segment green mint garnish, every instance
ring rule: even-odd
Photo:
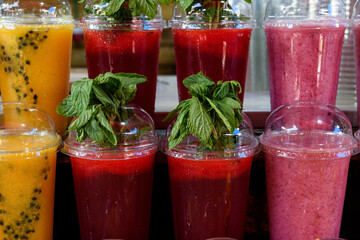
[[[117,74],[109,73],[101,74],[94,79],[84,78],[73,83],[71,89],[71,94],[62,101],[58,106],[56,110],[58,114],[68,117],[79,117],[72,122],[68,129],[69,131],[76,130],[77,134],[77,141],[82,142],[89,136],[97,143],[108,143],[112,145],[116,145],[121,136],[116,135],[111,124],[116,121],[125,121],[132,113],[128,111],[119,111],[119,107],[123,107],[128,102],[134,98],[137,89],[137,85],[146,82],[146,77],[142,75],[129,73],[115,73]]]
[[[187,77],[183,82],[188,89],[193,98],[182,101],[163,121],[168,121],[178,114],[177,119],[174,124],[168,140],[170,150],[177,146],[187,135],[191,134],[199,139],[200,143],[205,147],[211,149],[215,147],[222,149],[229,146],[229,142],[222,137],[226,134],[232,134],[242,121],[242,117],[241,112],[242,104],[237,95],[241,92],[241,86],[239,82],[235,81],[219,81],[215,83],[200,72],[200,73]]]
[[[118,21],[123,21],[128,20],[135,16],[144,15],[151,19],[155,17],[157,13],[157,7],[156,2],[161,4],[168,5],[170,4],[170,0],[158,0],[155,2],[154,0],[101,0],[101,3],[86,7],[92,8],[94,13],[96,11],[99,16],[106,16]],[[108,4],[108,5],[103,12],[98,6],[106,5],[104,4]],[[84,9],[87,11],[90,9]]]

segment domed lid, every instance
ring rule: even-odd
[[[117,26],[113,24],[120,24],[124,22],[130,22],[134,25],[141,25],[143,29],[159,28],[163,28],[165,24],[162,17],[162,10],[160,5],[156,3],[156,13],[153,19],[151,19],[143,13],[141,14],[133,15],[132,10],[129,6],[129,2],[124,2],[121,8],[118,12],[111,14],[110,15],[106,13],[106,8],[110,5],[110,1],[94,0],[88,0],[84,7],[84,12],[81,23],[83,24],[94,24],[98,23],[102,24],[111,23],[111,27]]]
[[[138,157],[156,152],[160,140],[158,135],[155,131],[155,126],[152,119],[142,108],[128,106],[126,107],[119,107],[119,112],[122,111],[122,116],[127,113],[128,117],[127,120],[120,122],[112,122],[111,124],[117,138],[118,144],[114,146],[110,144],[96,143],[89,137],[82,142],[77,141],[77,131],[71,131],[64,143],[64,147],[63,152],[71,156],[81,157],[91,159],[99,159],[106,150],[106,156],[111,158],[111,156],[119,156],[119,153],[123,158]]]
[[[168,143],[168,139],[171,133],[172,125],[167,128],[166,134],[162,142],[161,151],[168,155],[179,157],[187,159],[202,160],[208,160],[212,158],[233,159],[254,156],[259,150],[258,146],[258,142],[255,137],[253,133],[253,129],[251,121],[246,115],[245,113],[241,113],[243,120],[238,128],[231,134],[227,134],[220,137],[219,141],[221,141],[222,148],[217,148],[209,149],[205,147],[200,143],[199,139],[191,135],[186,136],[179,145],[169,151]]]
[[[344,3],[342,0],[304,0],[300,1],[294,0],[270,0],[267,5],[265,16],[265,20],[333,20],[327,24],[336,24],[340,20],[342,23],[346,18],[346,11]]]
[[[344,113],[334,106],[330,105],[323,105],[311,103],[298,103],[293,105],[285,105],[280,107],[273,111],[266,121],[264,132],[260,137],[260,143],[268,150],[272,149],[273,154],[295,158],[306,155],[308,157],[312,155],[318,159],[323,158],[346,156],[350,156],[358,152],[356,139],[352,136],[352,128],[349,120]]]
[[[71,9],[70,5],[67,0],[45,0],[41,1],[21,0],[2,0],[0,7],[0,21],[13,24],[66,24],[73,23],[73,19],[71,13]]]
[[[236,0],[230,1],[218,0],[213,1],[195,1],[184,11],[180,5],[175,5],[173,11],[172,17],[170,22],[171,26],[175,26],[180,23],[186,22],[190,23],[209,23],[218,24],[218,28],[222,27],[221,23],[222,24],[229,23],[236,23],[237,25],[232,27],[240,28],[241,27],[255,27],[256,23],[253,19],[252,7],[251,4],[244,0]]]
[[[22,153],[27,153],[44,150],[44,149],[55,148],[61,143],[61,137],[56,133],[55,124],[48,114],[26,103],[14,102],[2,102],[0,105],[0,159],[3,154],[18,154],[19,159],[26,156]]]
[[[358,0],[357,0],[353,8],[352,16],[352,20],[353,19],[359,20],[360,18],[360,1]]]

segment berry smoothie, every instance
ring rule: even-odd
[[[229,237],[237,239],[243,239],[244,226],[245,222],[249,182],[252,157],[248,157],[233,159],[227,159],[215,158],[199,160],[186,159],[168,155],[168,159],[171,191],[175,234],[175,240],[181,240],[204,239],[215,237]]]
[[[299,24],[293,21],[280,22],[265,21],[264,25],[267,41],[269,80],[269,84],[271,100],[271,109],[273,110],[284,104],[291,104],[297,102],[315,102],[335,105],[338,82],[344,32],[346,27],[341,25],[339,27],[331,25],[331,23],[323,21],[313,21],[309,20]]]
[[[195,74],[201,71],[202,73],[215,81],[222,80],[224,81],[237,80],[241,85],[243,92],[238,96],[242,102],[244,93],[248,58],[250,38],[252,29],[201,29],[193,30],[173,28],[173,32],[176,61],[176,69],[180,102],[192,96],[188,93],[188,89],[183,86],[183,80],[190,75]]]
[[[89,78],[95,78],[98,74],[109,72],[116,73],[120,72],[135,73],[147,76],[147,82],[138,86],[137,94],[132,101],[153,116],[154,112],[158,66],[159,53],[161,33],[161,29],[151,30],[126,30],[119,28],[101,30],[99,29],[89,29],[85,24],[83,25],[87,66]]]
[[[339,236],[349,163],[352,151],[351,146],[351,136],[342,135],[335,136],[305,132],[301,134],[292,136],[286,135],[279,135],[275,136],[266,142],[264,146],[266,170],[266,175],[269,217],[270,239],[275,240],[298,239],[312,239],[334,237]],[[319,145],[314,146],[315,143],[328,142],[334,144],[330,146],[324,146],[325,150],[319,150]],[[297,148],[298,145],[301,145],[301,149]]]
[[[124,158],[104,152],[104,153],[99,152],[98,159],[93,159],[81,158],[72,156],[71,161],[73,173],[78,214],[82,240],[117,239],[125,239],[142,240],[148,238],[150,219],[150,212],[152,191],[153,171],[154,159],[156,149],[151,154],[132,158]]]

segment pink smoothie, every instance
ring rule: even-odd
[[[315,135],[308,132],[298,138],[291,139],[290,143],[285,145],[284,136],[279,135],[270,140],[273,143],[280,142],[281,145],[271,144],[264,146],[265,155],[267,191],[269,215],[270,239],[275,240],[300,239],[311,239],[333,237],[339,236],[349,163],[352,150],[347,148],[351,143],[351,137],[342,135],[338,136],[326,136],[323,134]],[[313,146],[321,142],[333,142],[332,146],[323,146],[324,150],[319,150],[319,145]],[[303,147],[297,147],[297,143]],[[289,134],[285,137],[289,138]]]
[[[294,25],[293,22],[282,22],[281,26],[273,24],[269,22],[264,24],[267,41],[269,81],[272,111],[283,104],[290,104],[298,101],[303,102],[316,102],[335,105],[343,40],[345,26],[336,27],[327,22],[316,21],[315,23],[308,21],[306,23]]]
[[[360,25],[358,22],[356,25],[355,23],[353,30],[355,46],[355,50],[356,68],[356,80],[357,98],[357,106],[358,112],[357,110],[358,116],[358,125],[360,128],[360,45],[359,47],[360,41]]]

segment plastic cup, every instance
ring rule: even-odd
[[[61,138],[56,132],[54,123],[49,115],[25,103],[6,102],[0,103],[0,239],[9,239],[47,240],[53,238],[53,221],[56,159],[58,148],[61,142]],[[33,121],[28,121],[29,116]]]
[[[309,239],[338,237],[341,223],[350,157],[358,151],[357,141],[353,138],[351,125],[345,114],[335,107],[330,105],[323,105],[307,103],[299,103],[294,105],[283,106],[271,113],[266,122],[265,131],[260,137],[260,142],[265,153],[266,181],[268,202],[270,239]]]
[[[269,82],[271,105],[271,109],[274,110],[278,107],[285,104],[293,104],[297,102],[314,102],[335,105],[337,91],[344,33],[346,28],[346,13],[343,1],[322,0],[308,1],[295,1],[269,0],[263,24],[267,40]]]
[[[223,136],[224,140],[228,141],[229,145],[226,149],[201,150],[197,139],[189,135],[175,148],[170,151],[168,149],[167,140],[172,126],[168,128],[163,147],[168,159],[169,174],[172,203],[175,238],[176,240],[195,239],[206,239],[220,236],[238,239],[243,239],[244,226],[246,215],[246,208],[248,197],[248,193],[249,181],[252,159],[258,150],[258,142],[254,137],[250,120],[243,114],[244,120],[235,133]]]
[[[69,84],[72,41],[73,23],[70,6],[67,1],[54,0],[34,1],[26,0],[22,1],[12,0],[4,0],[0,7],[1,14],[0,21],[0,60],[0,83],[2,91],[1,94],[3,101],[21,101],[29,103],[46,112],[51,116],[55,123],[57,131],[62,136],[65,134],[67,126],[67,118],[56,113],[56,106],[69,94]]]
[[[358,126],[360,126],[360,50],[359,46],[360,42],[360,5],[359,1],[357,1],[354,7],[354,12],[352,16],[352,27],[354,38],[355,57],[356,67],[356,82],[357,100],[357,104],[358,122]]]
[[[147,76],[147,82],[138,86],[137,94],[131,102],[142,108],[152,116],[155,110],[155,102],[158,66],[160,43],[161,33],[164,25],[160,5],[157,9],[157,15],[152,21],[144,16],[137,16],[131,19],[120,21],[115,21],[109,18],[96,16],[97,13],[107,6],[108,2],[95,0],[88,0],[85,6],[85,11],[81,23],[84,35],[86,59],[89,78],[95,78],[98,74],[109,72],[116,73],[121,72],[141,74]]]
[[[76,132],[70,132],[64,143],[64,153],[70,155],[74,182],[81,236],[81,240],[114,239],[130,239],[139,240],[148,239],[152,190],[154,160],[160,138],[155,132],[154,124],[150,116],[141,109],[132,107],[123,107],[118,111],[127,111],[130,117],[125,122],[113,122],[113,129],[119,137],[119,144],[115,147],[95,143],[89,138],[80,143],[76,141]]]
[[[174,8],[172,19],[170,22],[173,33],[176,62],[177,86],[178,84],[179,101],[191,98],[187,88],[183,84],[183,80],[190,75],[201,72],[216,82],[220,80],[227,81],[234,80],[240,82],[243,91],[239,96],[240,100],[243,101],[247,69],[249,46],[252,29],[255,27],[255,22],[251,20],[252,16],[251,4],[246,3],[244,0],[235,0],[231,4],[218,1],[206,2],[202,3],[198,2],[194,3],[186,14],[177,4]],[[225,4],[224,8],[219,19],[212,22],[207,21],[204,13],[209,4]]]

